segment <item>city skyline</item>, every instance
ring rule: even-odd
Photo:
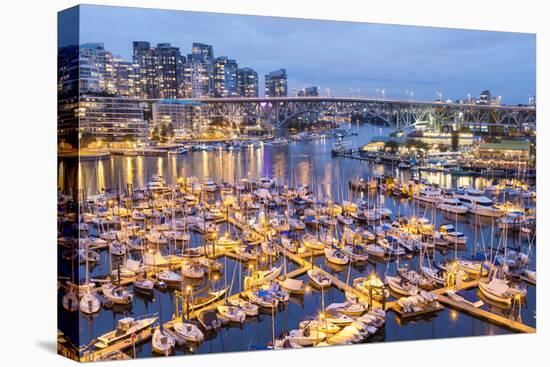
[[[80,43],[93,42],[104,42],[107,49],[127,60],[131,60],[132,41],[145,40],[153,44],[169,42],[184,55],[190,52],[193,41],[213,45],[215,57],[224,56],[237,60],[239,67],[250,67],[258,72],[260,96],[264,90],[264,75],[284,67],[288,74],[288,94],[292,95],[305,87],[318,86],[320,95],[355,95],[404,99],[434,100],[441,94],[443,99],[465,99],[469,93],[474,99],[482,90],[489,89],[506,104],[527,103],[529,96],[535,95],[535,35],[527,34],[389,25],[251,16],[128,8],[115,8],[100,6],[81,6]],[[108,32],[117,21],[126,24],[120,31],[113,35]],[[60,46],[67,42],[60,38]],[[356,47],[363,42],[366,47]],[[285,44],[285,49],[276,45]]]

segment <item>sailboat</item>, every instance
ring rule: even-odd
[[[270,282],[276,278],[281,274],[282,268],[281,266],[277,267],[273,267],[267,270],[259,270],[252,272],[252,274],[244,279],[244,284],[247,289],[261,285]]]
[[[93,291],[95,284],[93,283],[88,283],[89,277],[89,246],[87,242],[84,251],[85,251],[86,259],[85,272],[85,276],[87,288],[85,293],[80,300],[79,307],[80,311],[86,314],[93,314],[98,312],[101,307],[101,302],[99,298]]]
[[[271,242],[269,241],[266,241],[262,242],[261,246],[264,253],[265,254],[269,256],[276,256],[277,254],[277,249],[275,245]]]
[[[340,331],[340,327],[324,319],[320,319],[306,320],[300,322],[299,327],[300,329],[304,329],[308,328],[312,331],[320,331],[326,334],[332,334],[336,333]]]
[[[295,329],[290,331],[288,336],[288,340],[302,346],[311,346],[318,343],[322,341],[326,338],[326,334],[318,329],[311,330],[308,326],[304,329]]]
[[[238,307],[227,305],[219,305],[216,310],[220,313],[221,317],[222,317],[232,322],[242,323],[246,319],[246,315],[244,311],[243,311]]]
[[[132,302],[133,298],[133,294],[130,293],[125,287],[121,286],[116,286],[112,284],[108,283],[102,285],[102,290],[104,297],[116,304],[128,304]]]
[[[197,264],[190,262],[183,262],[181,271],[184,277],[195,279],[199,279],[203,277],[205,273],[205,271],[203,267]]]
[[[167,333],[162,330],[162,325],[161,327],[156,328],[153,334],[152,339],[152,348],[155,353],[162,355],[167,355],[171,353],[175,345],[175,341],[173,337]]]
[[[481,280],[478,284],[480,290],[482,294],[491,300],[504,304],[511,305],[514,297],[523,297],[527,294],[527,290],[516,287],[511,287],[507,280],[495,277],[488,281]]]
[[[286,278],[285,280],[280,282],[281,287],[288,292],[293,294],[297,294],[300,295],[304,293],[306,289],[306,285],[303,280],[296,279],[290,278]]]
[[[154,283],[151,279],[143,278],[145,279],[139,279],[134,281],[133,285],[135,291],[138,291],[146,293],[153,293]]]
[[[417,286],[407,282],[400,278],[391,276],[386,276],[386,281],[390,289],[396,293],[401,295],[408,296],[413,296],[417,294],[418,290]]]
[[[186,340],[192,342],[198,343],[204,340],[204,335],[201,331],[195,324],[188,322],[179,322],[173,324],[174,330],[178,336],[182,337]]]
[[[74,291],[70,288],[63,296],[62,301],[63,308],[68,311],[71,312],[77,311],[79,308],[79,300],[77,296]]]
[[[349,261],[349,257],[343,252],[340,249],[332,247],[333,248],[325,248],[324,251],[327,261],[339,265],[344,265],[348,263]]]
[[[99,298],[92,290],[94,284],[90,284],[90,285],[87,291],[83,296],[80,301],[79,306],[80,311],[86,314],[92,314],[96,313],[100,310],[101,306],[101,302]]]
[[[257,316],[259,311],[259,307],[257,305],[250,302],[246,300],[239,298],[235,299],[228,298],[227,303],[232,306],[238,307],[241,310],[247,315],[245,316]]]
[[[323,288],[331,286],[332,282],[330,278],[326,277],[322,272],[314,268],[308,270],[307,273],[308,276],[313,283],[315,285],[320,288]]]
[[[181,275],[170,270],[163,270],[157,274],[157,279],[165,283],[169,286],[179,286],[181,282],[182,278]]]

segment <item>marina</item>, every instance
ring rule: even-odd
[[[117,154],[79,162],[70,158],[59,160],[58,233],[58,317],[65,342],[78,350],[83,360],[90,361],[160,355],[289,348],[462,336],[536,332],[536,198],[534,184],[530,176],[517,170],[504,177],[436,171],[415,170],[392,161],[353,158],[332,152],[343,137],[332,132],[316,134],[314,138],[280,139],[274,144],[260,141],[230,149],[235,143],[185,151],[180,154]],[[360,147],[375,136],[388,135],[394,130],[389,127],[341,122],[350,147]],[[104,336],[115,330],[125,330],[121,338],[110,343]],[[90,313],[76,311],[87,296]],[[154,320],[139,330],[143,317]],[[68,180],[76,169],[79,182]],[[83,201],[80,207],[74,205],[75,199]],[[97,298],[99,308],[91,308]]]

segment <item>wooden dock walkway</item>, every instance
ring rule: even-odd
[[[463,302],[457,302],[442,294],[438,295],[439,302],[445,305],[484,320],[510,329],[516,332],[527,333],[536,333],[536,329],[522,323],[516,321],[473,306]]]
[[[105,358],[114,353],[122,351],[132,347],[133,343],[130,337],[123,339],[104,348],[86,352],[82,355],[81,362],[89,362],[105,360]],[[135,335],[136,339],[135,344],[136,346],[149,340],[152,336],[154,332],[154,328],[148,328]]]
[[[316,270],[323,274],[323,275],[331,280],[333,286],[343,291],[352,293],[356,296],[363,302],[367,303],[368,297],[363,293],[353,287],[350,286],[340,279],[332,274],[329,273],[320,267],[316,266]],[[305,259],[307,258],[296,255],[287,251],[285,253],[287,258],[301,266],[300,271],[305,269],[304,273],[309,269],[313,268],[313,264]],[[279,252],[282,253],[283,249],[280,245],[276,245]],[[374,301],[375,302],[371,305],[375,307],[381,306],[378,302]]]
[[[445,287],[436,289],[431,291],[430,292],[438,296],[443,294],[448,290],[453,290],[457,292],[463,290],[470,289],[476,287],[477,287],[478,280],[471,280],[473,281],[462,282],[461,286],[460,287],[450,286]],[[393,310],[395,310],[395,306],[397,302],[398,301],[391,301],[386,303],[386,311]]]
[[[450,290],[458,291],[477,287],[478,281],[474,280],[462,282],[459,287],[451,286],[437,289],[430,292],[436,295],[441,304],[466,313],[478,318],[507,328],[516,332],[529,333],[535,333],[536,329],[524,324],[462,302],[457,302],[446,296],[445,291]],[[285,250],[280,244],[275,244],[278,253],[298,265],[296,269],[280,276],[280,280],[301,276],[314,266],[308,259],[314,256],[323,255],[323,250],[309,251],[303,254],[295,254]],[[386,311],[395,310],[396,301],[382,302],[374,300],[370,301],[367,295],[344,282],[338,277],[326,271],[318,266],[314,268],[332,281],[332,285],[342,291],[352,293],[361,301],[375,307],[383,307]],[[133,344],[130,337],[104,348],[85,352],[82,357],[82,361],[100,361],[117,352],[128,350]],[[169,321],[162,325],[175,340],[178,345],[183,345],[186,341],[173,332],[173,326],[175,322],[181,322],[186,312],[184,305],[182,310]],[[215,309],[226,302],[225,297],[197,310],[190,310],[187,319],[197,319],[199,312]],[[216,248],[216,255],[208,254],[212,258],[227,256],[234,259],[238,259],[237,255],[231,248]],[[150,328],[139,333],[135,341],[135,345],[148,341],[152,336],[155,328]],[[246,292],[244,291],[232,295],[228,295],[227,299],[246,298]],[[242,224],[237,222],[234,218],[229,218],[229,223],[242,230]],[[257,235],[263,238],[263,234],[251,229]],[[128,357],[132,357],[131,351]]]

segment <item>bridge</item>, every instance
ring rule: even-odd
[[[236,116],[257,119],[267,122],[277,128],[282,127],[292,119],[305,114],[332,115],[358,113],[377,118],[386,123],[399,129],[407,127],[419,122],[442,122],[475,125],[511,125],[522,126],[527,125],[534,127],[536,123],[536,108],[532,106],[520,106],[469,104],[407,100],[402,100],[360,97],[259,97],[199,98],[171,100],[180,103],[206,107],[201,113],[203,117],[224,116]],[[149,100],[152,102],[165,100]]]

